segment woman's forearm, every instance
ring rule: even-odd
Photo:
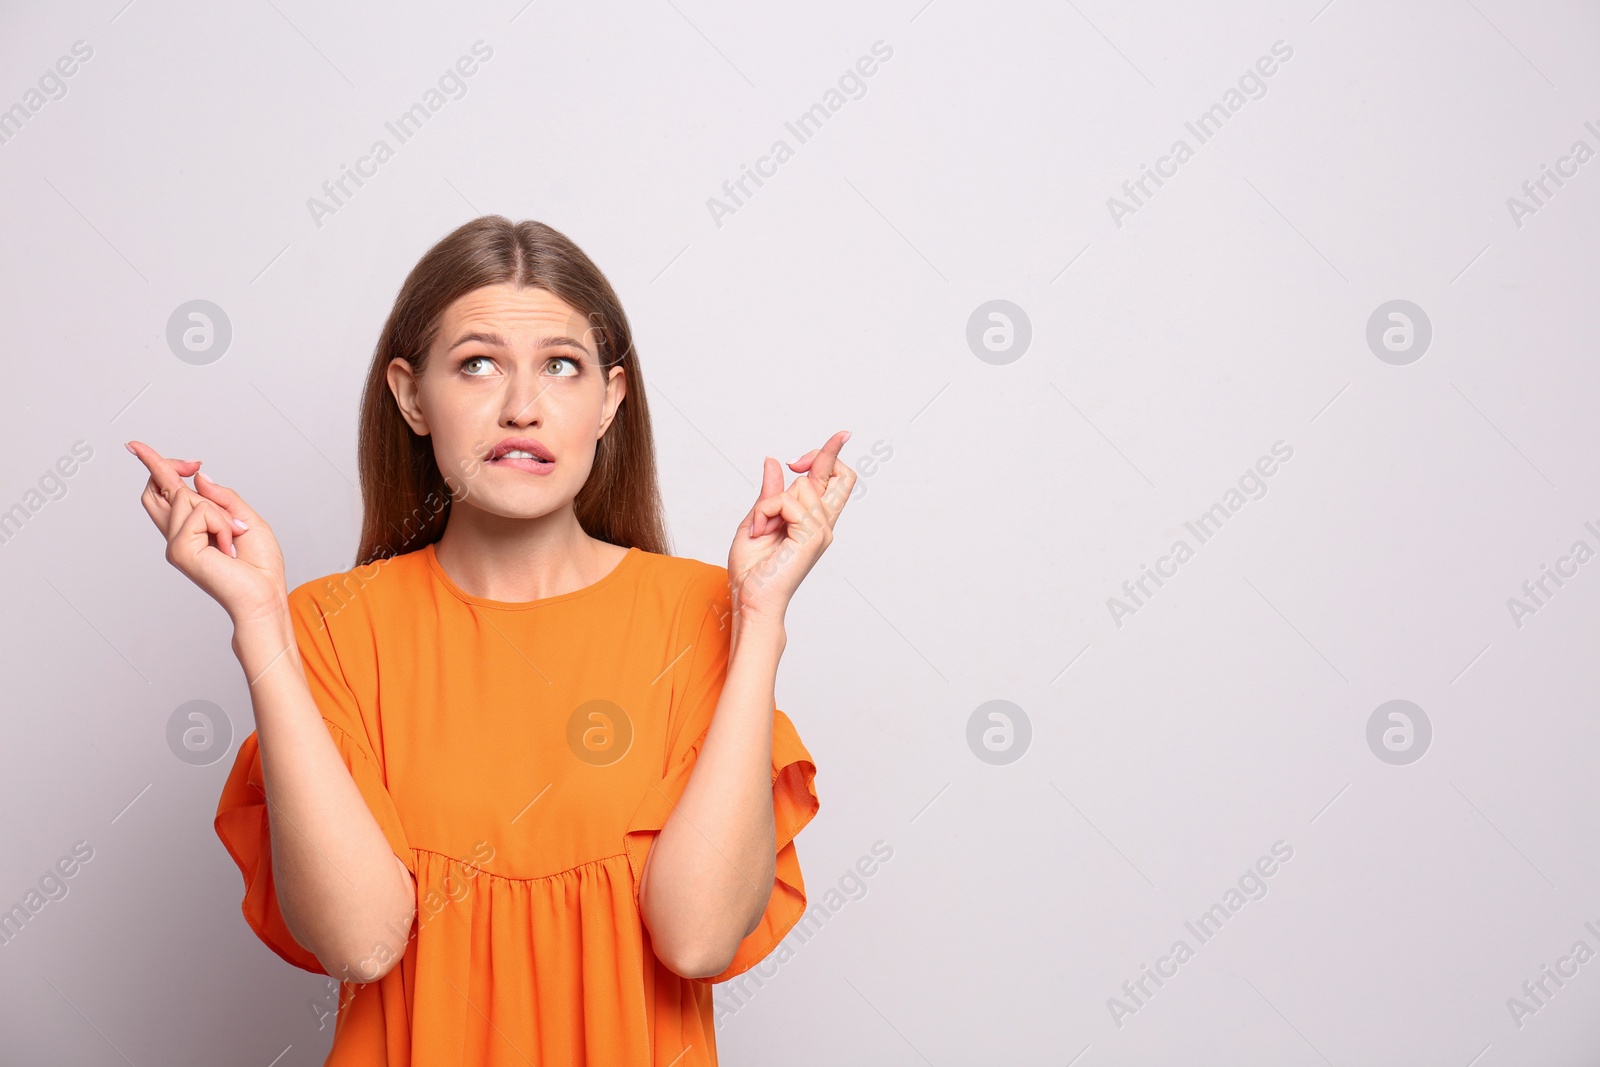
[[[657,954],[676,972],[688,977],[710,977],[726,969],[742,939],[757,926],[773,891],[775,871],[775,829],[771,769],[775,677],[786,639],[781,623],[740,625],[736,614],[727,672],[719,700],[687,786],[648,854],[641,889],[641,911]]]
[[[250,685],[267,800],[272,870],[279,909],[293,938],[313,953],[332,977],[370,983],[388,971],[404,952],[415,910],[415,883],[393,851],[350,774],[307,686],[286,604],[280,610],[260,618],[236,622],[233,645]]]

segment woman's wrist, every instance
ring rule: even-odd
[[[775,654],[781,654],[786,643],[786,630],[783,616],[771,617],[753,615],[743,612],[735,612],[733,616],[732,633],[730,641],[730,657],[741,645],[763,648]]]
[[[262,674],[279,660],[292,658],[284,654],[294,649],[296,638],[286,599],[278,604],[234,618],[233,649],[252,685]]]

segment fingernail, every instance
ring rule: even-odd
[[[138,455],[132,444],[130,440],[129,442],[125,442],[125,447],[131,454]]]
[[[233,525],[240,531],[246,531],[250,528],[245,522],[236,518],[231,519]]]
[[[237,558],[238,554],[237,551],[236,546],[230,543],[229,547],[231,553],[234,558]]]
[[[841,444],[848,442],[853,432],[847,430],[841,442]]]

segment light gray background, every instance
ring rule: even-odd
[[[401,278],[435,240],[478,213],[542,219],[573,237],[609,275],[633,320],[650,394],[676,553],[721,563],[768,453],[786,460],[849,427],[848,460],[888,447],[793,606],[778,698],[817,759],[821,811],[797,842],[813,903],[881,839],[894,854],[719,1030],[727,1064],[1581,1064],[1600,1056],[1600,958],[1518,1025],[1506,1002],[1600,925],[1595,639],[1600,618],[1600,561],[1591,561],[1518,627],[1506,602],[1600,522],[1594,463],[1600,160],[1591,160],[1518,226],[1506,201],[1581,140],[1600,150],[1594,5],[1474,0],[1187,4],[709,4],[316,5],[294,0],[228,6],[118,1],[0,11],[0,107],[11,107],[80,39],[94,54],[0,151],[0,287],[7,341],[0,510],[17,504],[80,438],[94,455],[0,550],[5,713],[0,907],[11,908],[80,839],[95,855],[0,953],[0,1047],[14,1064],[320,1064],[333,1029],[316,1027],[323,979],[288,967],[253,937],[238,912],[243,882],[210,826],[219,789],[252,716],[224,613],[171,567],[138,500],[145,471],[120,443],[136,436],[234,486],[276,527],[294,584],[352,566],[359,514],[354,443],[358,386]],[[1106,604],[1281,439],[1294,457],[1135,614],[1116,625]],[[343,207],[317,225],[306,205],[481,38],[494,55]],[[706,204],[881,39],[894,55],[720,227]],[[1432,320],[1432,346],[1408,366],[1381,362],[1365,342],[1368,316],[1393,299],[1413,300]],[[195,698],[224,708],[235,735],[218,763],[190,767],[167,748],[168,717]],[[1367,746],[1368,716],[1392,698],[1419,704],[1434,730],[1424,758],[1395,767]],[[234,331],[223,358],[195,367],[168,348],[168,316],[195,298],[216,302]],[[992,766],[967,747],[968,717],[987,700],[1014,701],[1033,728],[1022,759]],[[974,309],[1000,298],[1024,309],[1033,343],[1004,366],[978,359],[965,340]],[[1185,129],[1281,39],[1294,53],[1208,144]],[[1279,840],[1294,853],[1208,944],[1185,930]],[[1182,137],[1196,153],[1119,228],[1105,202]],[[1196,954],[1120,1027],[1107,1004],[1182,937]]]

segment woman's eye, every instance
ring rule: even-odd
[[[547,369],[561,365],[565,365],[568,369],[564,371],[558,371],[555,376],[575,376],[581,371],[578,362],[570,357],[552,357],[547,365]]]
[[[483,376],[474,372],[472,368],[474,364],[482,364],[487,369],[491,364],[488,358],[480,355],[481,356],[471,356],[462,362],[460,369],[471,376]]]

